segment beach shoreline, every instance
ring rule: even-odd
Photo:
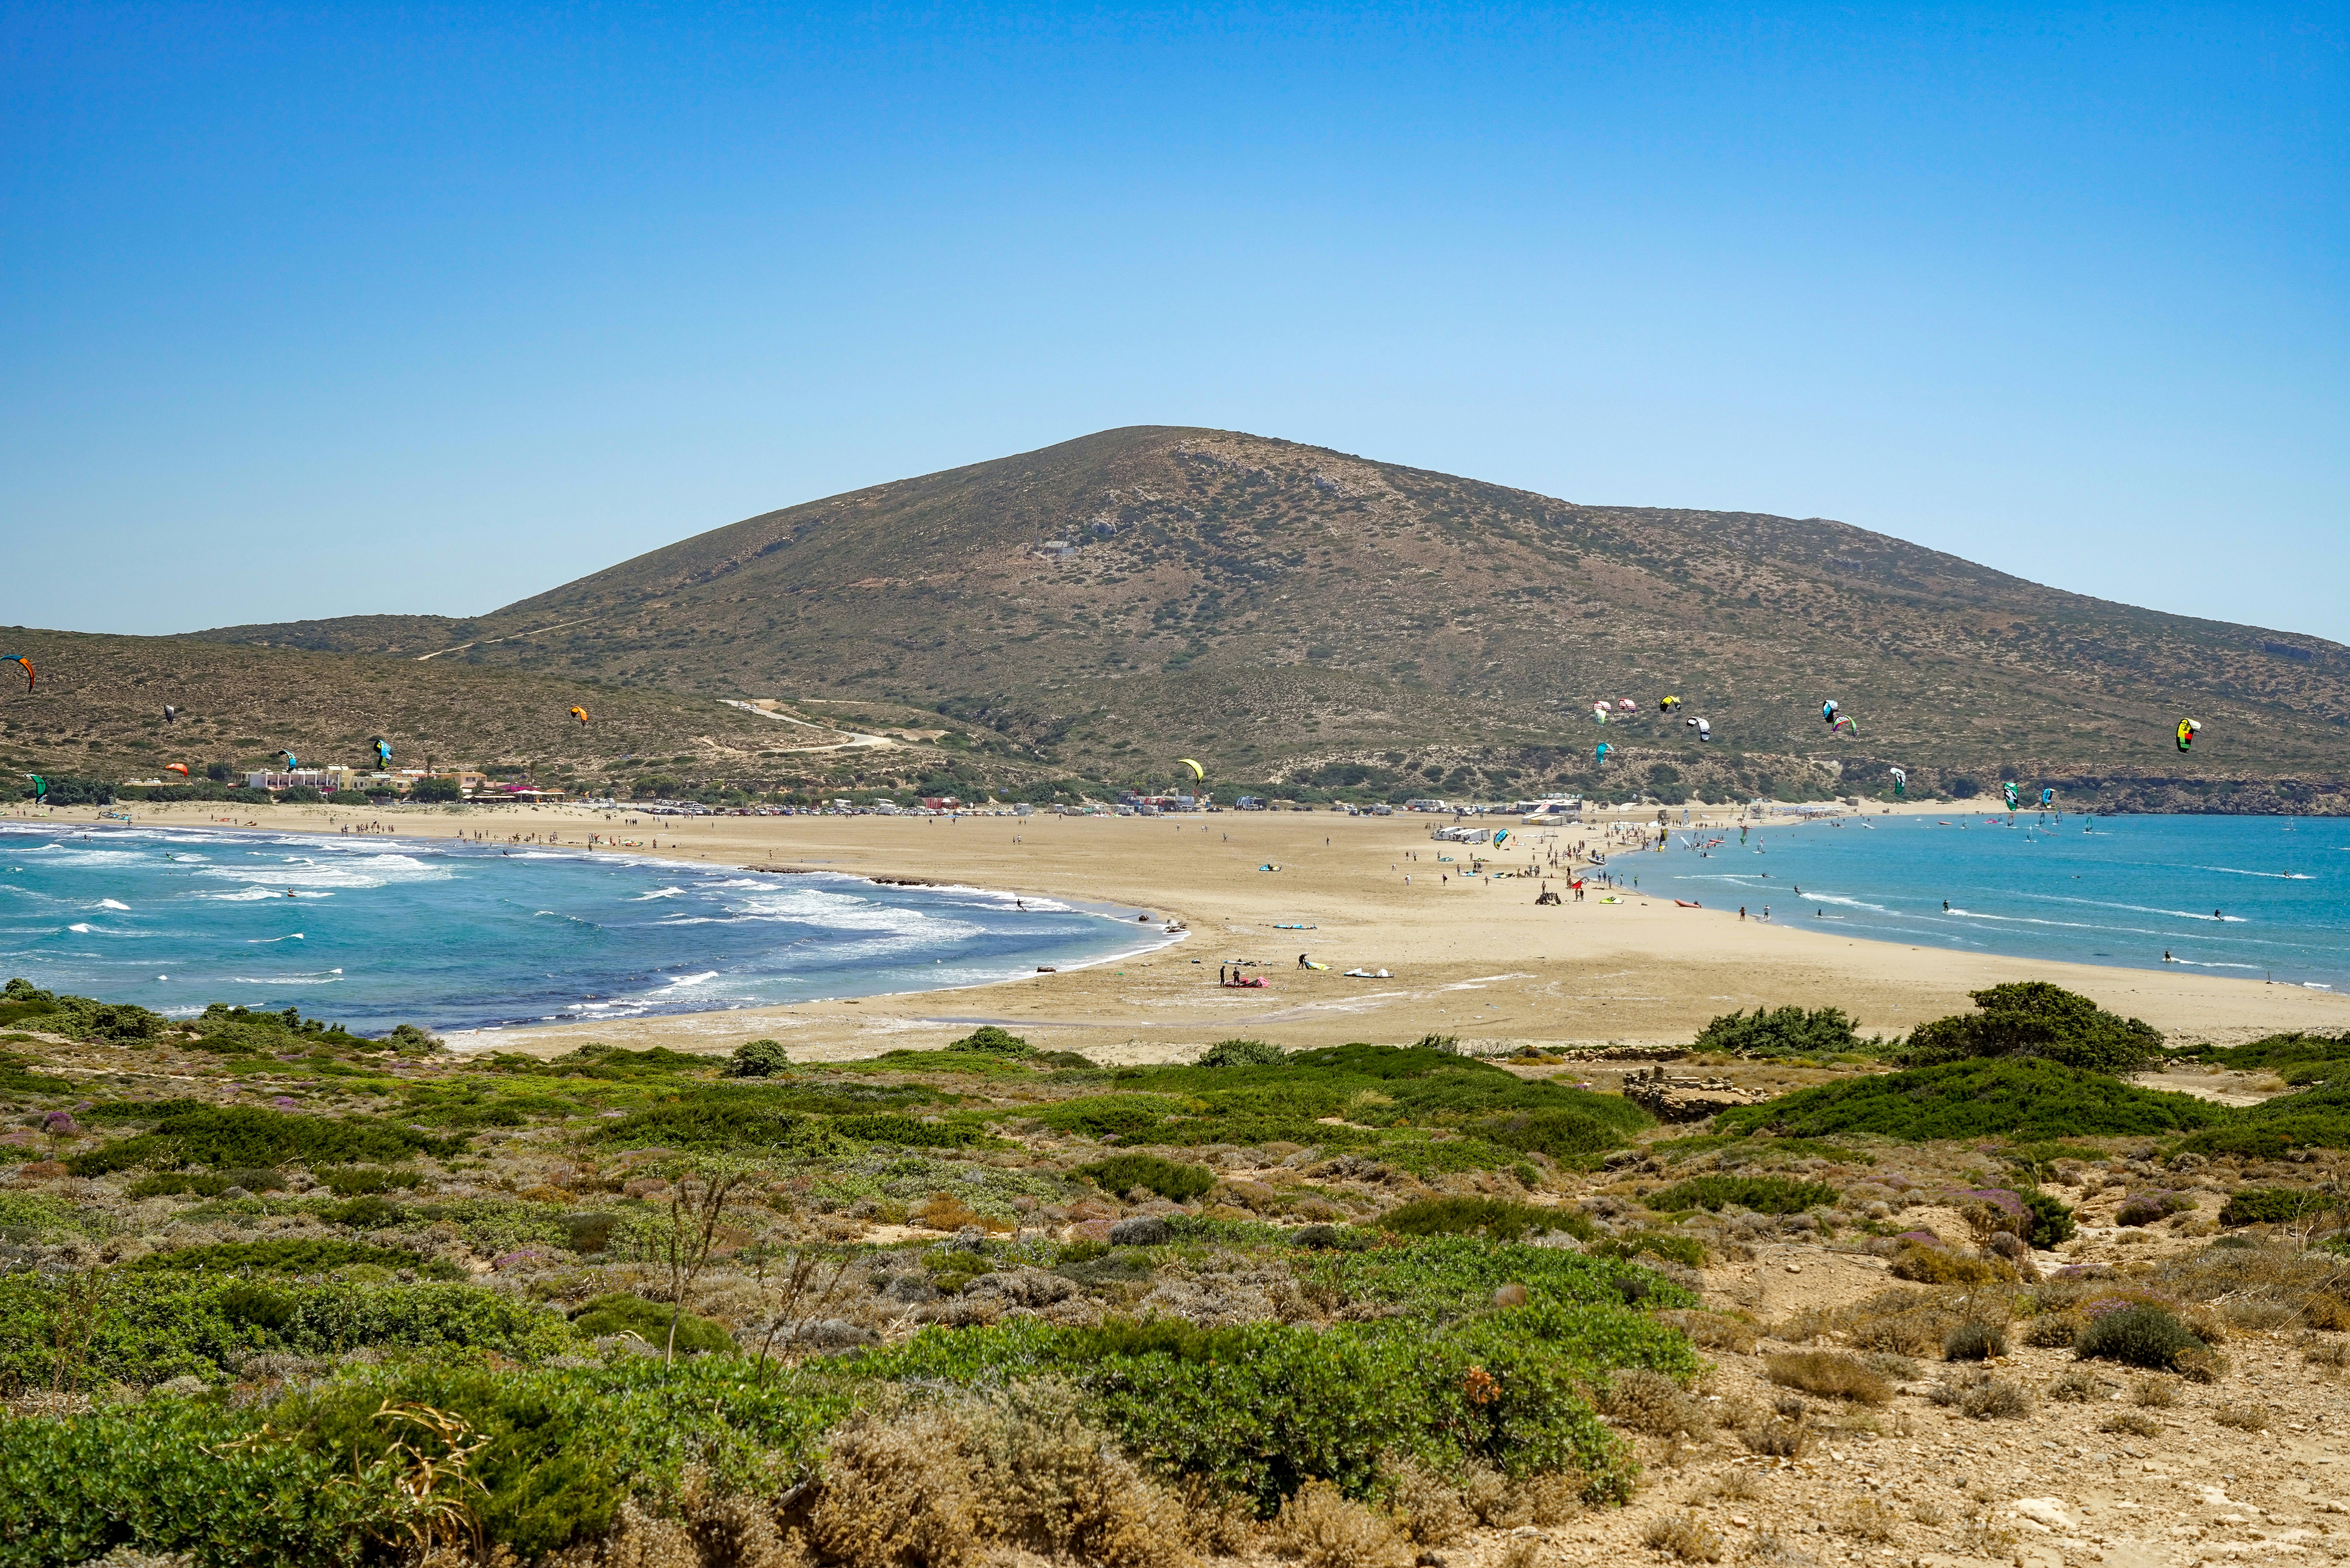
[[[1180,922],[1190,934],[1147,950],[982,984],[748,1009],[468,1031],[454,1044],[555,1055],[592,1039],[613,1045],[724,1052],[751,1038],[779,1038],[798,1060],[836,1061],[942,1044],[984,1022],[1113,1064],[1185,1060],[1216,1039],[1259,1036],[1295,1048],[1451,1034],[1472,1049],[1686,1044],[1711,1017],[1759,1006],[1841,1006],[1867,1033],[1896,1033],[1970,1006],[1966,992],[2005,981],[2051,980],[2181,1041],[2229,1043],[2287,1030],[2350,1029],[2350,996],[2252,980],[1963,952],[1675,905],[1671,897],[1617,889],[1623,902],[1535,905],[1539,877],[1460,883],[1432,862],[1430,831],[1446,818],[1296,812],[1140,817],[634,816],[633,847],[593,851],[780,875],[818,870],[889,882],[965,887],[1149,915],[1151,929]],[[132,824],[335,836],[344,825],[382,823],[390,838],[556,836],[571,848],[631,817],[569,805],[464,809],[244,806],[130,805]],[[2003,815],[1931,803],[1859,808],[1870,815]],[[1214,965],[1236,961],[1265,989],[1221,988]],[[1689,826],[1737,825],[1734,809],[1691,807]],[[1654,807],[1596,815],[1594,823],[1657,826]],[[1590,833],[1483,817],[1473,825],[1588,837]],[[47,811],[33,821],[96,823],[96,810]],[[1348,979],[1351,968],[1390,971],[1385,979]]]

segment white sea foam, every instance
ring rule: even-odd
[[[682,896],[685,891],[684,888],[668,887],[639,894],[627,901],[643,901],[673,898]]]
[[[2202,866],[2196,868],[2219,873],[2285,880],[2312,880],[2316,879],[2309,874],[2293,872],[2269,872],[2213,866]]]
[[[2014,897],[2039,901],[2056,902],[2157,915],[2166,917],[2226,923],[2249,923],[2244,918],[2221,914],[2206,915],[2196,911],[2186,911],[2061,896],[2017,892]]]
[[[265,888],[367,889],[395,883],[413,883],[449,880],[454,873],[444,866],[432,865],[406,854],[375,854],[343,864],[328,863],[303,857],[287,857],[277,865],[260,867],[210,867],[197,875]]]
[[[130,907],[109,898],[97,901],[96,908],[121,911],[128,911]]]

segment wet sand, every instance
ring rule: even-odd
[[[482,1032],[452,1044],[555,1054],[588,1041],[722,1052],[751,1038],[775,1037],[802,1060],[837,1060],[947,1043],[982,1023],[998,1023],[1045,1048],[1076,1050],[1109,1064],[1182,1060],[1221,1038],[1262,1037],[1293,1048],[1449,1034],[1473,1047],[1686,1044],[1712,1016],[1762,1005],[1842,1006],[1867,1032],[1892,1033],[1969,1007],[1968,991],[2004,981],[2048,979],[2186,1042],[2236,1042],[2280,1031],[2350,1029],[2350,997],[2235,979],[1955,953],[1750,919],[1623,891],[1623,903],[1573,902],[1563,877],[1454,880],[1428,835],[1446,818],[1230,812],[1188,817],[634,817],[563,807],[477,810],[243,807],[234,819],[279,831],[322,831],[373,820],[406,836],[554,835],[572,846],[594,833],[639,842],[622,853],[786,873],[795,868],[967,884],[1118,909],[1145,932],[1175,919],[1190,928],[1183,940],[1132,960],[973,988],[751,1010]],[[1601,835],[1594,828],[1520,829],[1533,842],[1498,857],[1501,867]],[[227,809],[133,806],[135,821],[226,826]],[[1217,965],[1238,959],[1268,979],[1263,990],[1220,989]],[[1644,857],[1611,851],[1611,869],[1628,879]],[[1388,969],[1391,979],[1347,979],[1348,968]],[[1534,902],[1546,885],[1569,899],[1555,908]],[[1328,969],[1299,969],[1301,951]]]

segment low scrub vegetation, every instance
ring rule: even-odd
[[[1713,1019],[1697,1037],[1691,1049],[1762,1059],[1800,1056],[1816,1058],[1872,1054],[1878,1043],[1859,1038],[1853,1020],[1837,1007],[1807,1010],[1792,1005],[1767,1011],[1759,1007],[1750,1015],[1736,1012]]]
[[[1706,1176],[1689,1179],[1650,1194],[1643,1200],[1648,1207],[1662,1212],[1695,1209],[1717,1211],[1733,1207],[1766,1214],[1791,1214],[1835,1203],[1837,1189],[1825,1184],[1775,1177]]]
[[[2153,1064],[2161,1054],[2162,1035],[2141,1021],[2114,1015],[2085,997],[2043,981],[1996,985],[1970,994],[1979,1011],[1920,1024],[1900,1050],[1900,1058],[1907,1065],[1929,1066],[1975,1058],[2000,1057],[2034,1058],[2103,1074],[2130,1073]]]
[[[1717,1132],[1747,1133],[1762,1130],[1808,1137],[1866,1135],[1913,1142],[1997,1137],[2020,1142],[2073,1137],[2139,1136],[2190,1132],[2224,1124],[2230,1109],[2187,1095],[2141,1089],[2106,1075],[2043,1059],[1968,1060],[1840,1081],[1795,1092],[1759,1105],[1725,1110],[1714,1117]]]

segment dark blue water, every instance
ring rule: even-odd
[[[1849,935],[1978,952],[2131,967],[2184,966],[2192,971],[2350,991],[2350,819],[2171,815],[2008,817],[1980,813],[1942,816],[1867,816],[1754,830],[1742,847],[1736,828],[1703,835],[1677,826],[1667,854],[1623,857],[1617,869],[1631,875],[1634,860],[1645,888],[1701,900],[1710,908],[1769,906],[1774,921],[1840,929]],[[1718,836],[1726,841],[1703,854],[1690,845]]]
[[[1160,940],[1157,929],[1054,902],[972,888],[882,887],[835,874],[774,875],[542,848],[512,851],[390,838],[138,828],[110,830],[0,823],[0,974],[184,1016],[214,1001],[275,1010],[289,1006],[366,1032],[409,1021],[441,1029],[707,1011],[972,984],[1099,960]]]

